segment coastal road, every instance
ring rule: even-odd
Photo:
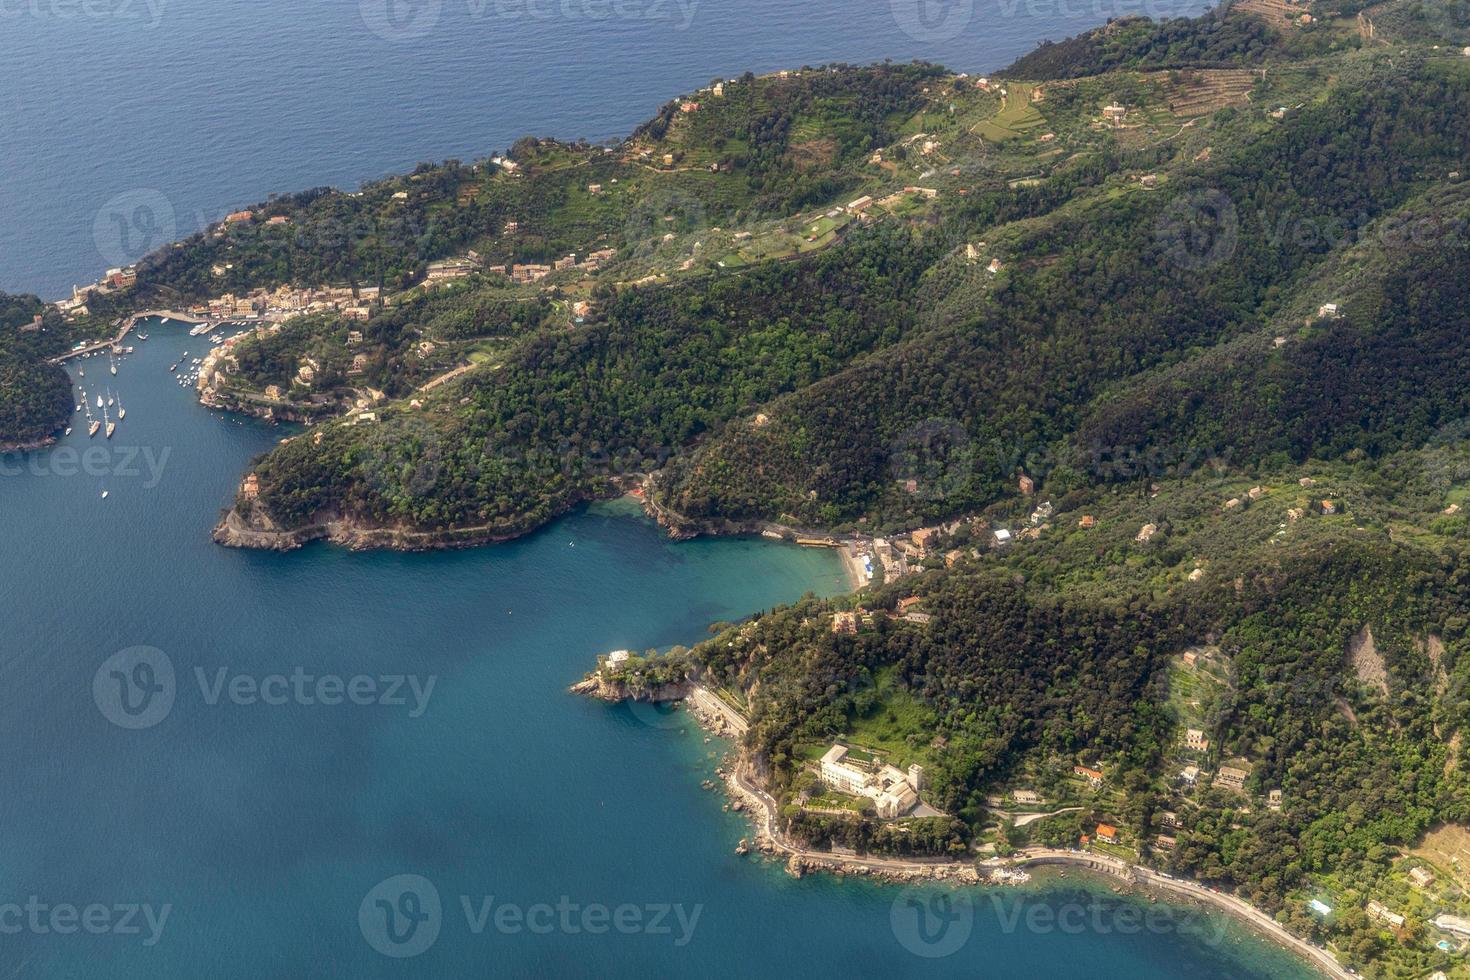
[[[730,792],[745,803],[757,827],[757,840],[767,842],[770,850],[798,858],[817,868],[874,872],[906,878],[955,878],[978,882],[980,869],[997,871],[1035,865],[1066,865],[1109,874],[1127,881],[1138,882],[1164,892],[1204,902],[1236,916],[1299,955],[1333,980],[1352,980],[1357,976],[1341,966],[1330,952],[1292,934],[1263,911],[1234,896],[1097,853],[1029,847],[1008,858],[994,858],[972,864],[941,858],[928,860],[849,856],[803,848],[781,834],[777,826],[778,802],[749,776],[738,759],[725,779]],[[712,691],[695,684],[692,698],[705,712],[716,711],[728,721],[734,714],[743,727],[744,721]],[[1052,814],[1037,814],[1034,819]]]
[[[1162,891],[1204,902],[1235,915],[1308,960],[1325,975],[1336,980],[1352,980],[1356,976],[1340,965],[1331,953],[1290,933],[1270,916],[1241,899],[1212,890],[1194,882],[1174,878],[1100,854],[1039,848],[1022,850],[1011,858],[979,862],[981,868],[997,870],[1032,865],[1068,865],[1105,873],[1148,885]],[[968,863],[939,859],[926,861],[838,855],[830,852],[805,849],[782,836],[776,828],[777,802],[762,788],[755,784],[737,763],[726,782],[746,803],[760,806],[761,813],[757,817],[759,834],[777,851],[800,858],[817,867],[875,871],[903,877],[951,877],[945,871],[952,870],[962,876],[972,868]]]
[[[1052,865],[1063,864],[1104,871],[1123,878],[1143,883],[1159,890],[1205,902],[1241,918],[1260,931],[1307,959],[1327,976],[1341,980],[1350,980],[1356,976],[1340,965],[1330,952],[1292,934],[1264,912],[1237,897],[1212,890],[1198,883],[1169,876],[1096,853],[1034,848],[1021,851],[1010,862],[1017,865],[1040,864]]]

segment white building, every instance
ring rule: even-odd
[[[881,764],[875,759],[871,764],[847,760],[848,746],[834,744],[820,760],[819,777],[825,786],[849,795],[862,796],[874,800],[878,816],[887,819],[898,818],[919,804],[918,790],[922,786],[923,768],[916,764],[910,766],[906,774],[890,764]]]

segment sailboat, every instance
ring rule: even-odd
[[[115,376],[117,375],[117,365],[115,360],[111,354],[109,355],[110,365],[110,373]]]
[[[101,423],[93,419],[90,413],[90,407],[84,402],[84,407],[89,425],[88,433],[90,438],[95,437],[100,428]]]
[[[79,372],[78,372],[80,377],[85,377],[85,372],[84,370],[79,368]]]
[[[107,406],[109,407],[113,406],[114,402],[114,398],[110,390],[111,389],[107,389]]]
[[[120,394],[117,396],[118,416],[119,420],[125,419],[126,413],[126,409],[122,406]]]
[[[106,408],[104,407],[103,411],[105,427],[105,438],[110,439],[113,435],[116,429],[116,424],[109,419],[107,415]]]

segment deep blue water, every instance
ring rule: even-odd
[[[282,430],[205,411],[167,373],[184,348],[203,349],[179,327],[156,326],[114,379],[100,360],[82,361],[80,384],[115,387],[129,413],[111,444],[75,433],[50,451],[5,459],[0,475],[0,617],[0,691],[0,977],[48,977],[768,976],[907,976],[1274,977],[1306,975],[1292,959],[1212,917],[1165,916],[1147,932],[1129,918],[1140,908],[1109,895],[1051,890],[950,895],[921,932],[906,891],[821,877],[792,881],[780,868],[732,853],[747,825],[699,785],[713,774],[715,750],[682,714],[604,705],[564,692],[602,650],[696,641],[709,623],[843,586],[833,555],[750,539],[673,543],[628,507],[597,507],[508,546],[432,555],[354,554],[320,544],[288,555],[223,550],[207,534],[248,457],[269,447]],[[211,688],[299,673],[313,677],[414,675],[426,697],[406,703],[318,703],[284,690],[279,704]],[[401,874],[431,881],[442,905],[437,939],[413,959],[380,955],[385,922],[372,889]],[[176,682],[136,716],[123,713],[112,658],[136,647],[150,648],[151,679],[121,663],[132,708],[144,686],[165,688],[164,658]],[[51,906],[98,906],[95,934],[54,932]],[[129,905],[150,906],[162,929],[120,932]],[[476,932],[460,896],[476,914],[490,896],[489,926]],[[1081,911],[1053,924],[1061,906]]]
[[[246,462],[284,431],[208,412],[169,380],[168,365],[202,342],[160,325],[113,379],[94,358],[79,383],[116,388],[129,414],[110,445],[77,432],[50,451],[0,460],[0,870],[0,977],[757,976],[1305,977],[1296,961],[1214,917],[1158,912],[1070,882],[1021,892],[920,893],[822,877],[793,881],[778,868],[731,853],[748,827],[699,784],[713,774],[715,750],[681,715],[600,705],[564,693],[599,651],[697,641],[709,623],[843,586],[832,556],[751,540],[671,542],[624,507],[594,508],[509,546],[435,555],[352,554],[322,545],[284,556],[217,549],[207,534]],[[425,159],[489,154],[527,132],[594,139],[622,134],[669,96],[720,75],[826,61],[925,58],[981,72],[1009,62],[1043,36],[1057,38],[1139,7],[1010,0],[858,4],[753,2],[643,3],[522,6],[454,0],[415,3],[164,0],[0,0],[0,288],[51,295],[270,192],[369,179]],[[415,958],[384,957],[382,882],[406,874],[430,882],[441,906],[436,939]],[[382,692],[411,674],[423,701],[322,704],[271,685],[296,673],[331,682],[364,676]],[[166,688],[138,716],[124,712],[114,671]],[[279,705],[210,689],[220,679],[286,693]],[[107,219],[119,209],[151,218],[124,236]],[[398,928],[424,905],[394,903]]]
[[[1045,38],[1059,39],[1124,14],[1181,15],[1204,8],[1198,0],[553,0],[0,0],[0,289],[59,298],[74,285],[273,193],[329,184],[348,188],[428,159],[477,158],[503,149],[524,134],[596,139],[624,135],[668,99],[722,76],[833,61],[934,60],[960,70],[985,71],[1004,66]]]

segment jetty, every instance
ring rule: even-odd
[[[169,310],[149,310],[133,314],[120,324],[118,332],[111,340],[102,341],[70,351],[51,359],[50,363],[61,364],[72,359],[115,349],[137,325],[141,321],[154,318],[165,318],[198,325],[209,322],[207,319],[190,314]]]

